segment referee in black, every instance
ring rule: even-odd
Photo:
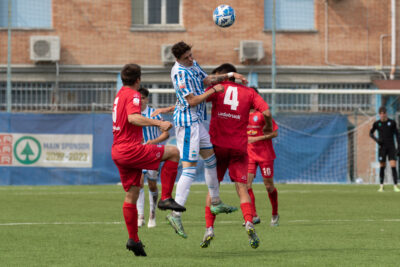
[[[399,149],[400,139],[399,134],[397,128],[396,123],[393,119],[388,118],[386,108],[383,106],[379,108],[379,112],[380,120],[375,121],[370,131],[370,137],[379,145],[379,149],[380,175],[380,185],[379,192],[383,192],[384,178],[385,175],[386,159],[388,157],[392,172],[394,187],[394,192],[400,192],[400,190],[397,186],[397,180],[398,180],[396,168],[396,156],[399,152],[396,148],[394,140],[394,136],[396,136],[397,145]],[[374,133],[377,129],[378,133],[378,137],[377,139]]]

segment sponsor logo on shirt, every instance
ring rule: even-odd
[[[255,130],[248,130],[247,133],[248,135],[252,135],[252,136],[257,134],[257,131]]]
[[[219,111],[218,116],[227,118],[231,118],[239,120],[241,119],[241,116],[239,115],[237,115],[229,113],[224,112],[220,112]]]
[[[134,97],[133,100],[133,104],[137,106],[140,104],[140,99],[138,97]]]

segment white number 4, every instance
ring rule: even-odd
[[[226,91],[224,99],[224,103],[225,105],[229,105],[231,106],[231,110],[237,110],[237,108],[239,104],[238,98],[238,94],[237,87],[235,87],[229,86]]]

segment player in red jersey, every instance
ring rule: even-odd
[[[243,85],[235,83],[231,73],[236,72],[236,68],[232,65],[226,63],[215,69],[212,73],[221,74],[228,73],[230,80],[208,88],[206,90],[212,90],[216,86],[224,86],[224,91],[213,94],[206,100],[212,102],[212,110],[209,130],[211,139],[217,160],[217,171],[218,179],[221,183],[227,168],[231,179],[234,183],[241,203],[241,208],[246,225],[246,230],[249,237],[250,245],[253,249],[259,247],[259,239],[256,233],[252,222],[253,214],[250,197],[247,190],[247,171],[248,163],[247,146],[248,138],[246,133],[250,110],[253,108],[263,113],[267,121],[271,121],[271,117],[268,105],[254,90]],[[203,248],[208,247],[214,236],[213,228],[215,217],[210,210],[210,197],[207,196],[205,212],[206,226],[206,231],[201,246]],[[266,132],[273,130],[270,123],[270,127]]]
[[[113,132],[114,138],[112,148],[112,158],[119,170],[121,181],[126,194],[123,206],[123,213],[129,236],[128,241],[126,245],[127,249],[132,250],[136,256],[146,256],[143,245],[138,236],[137,215],[136,201],[137,201],[140,189],[140,180],[143,169],[154,170],[158,169],[161,161],[165,161],[161,173],[162,192],[158,207],[163,210],[168,209],[179,211],[186,211],[184,207],[176,203],[171,196],[177,173],[179,158],[179,150],[174,146],[169,146],[146,144],[142,144],[143,137],[142,132],[142,126],[157,126],[163,131],[168,131],[172,126],[171,122],[150,119],[141,115],[141,95],[138,91],[140,85],[141,75],[141,66],[134,64],[126,64],[121,71],[121,78],[124,85],[117,94],[114,101],[112,117],[113,121]]]
[[[262,132],[265,124],[264,116],[258,111],[251,109],[249,117],[249,123],[247,128],[248,140],[248,153],[249,157],[248,174],[248,179],[247,183],[248,187],[248,192],[251,198],[252,207],[254,212],[253,217],[253,224],[257,224],[260,223],[260,219],[256,213],[255,198],[252,188],[252,183],[255,177],[258,165],[260,168],[264,183],[266,187],[272,208],[272,216],[270,224],[272,226],[278,226],[279,222],[278,207],[278,195],[277,190],[274,186],[273,178],[274,168],[274,161],[276,157],[272,142],[272,139],[279,135],[277,134],[278,126],[272,118],[272,132],[268,133]],[[257,89],[253,89],[258,93]]]

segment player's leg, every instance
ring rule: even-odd
[[[270,225],[273,226],[278,226],[279,224],[278,203],[278,192],[275,186],[274,185],[273,177],[274,171],[274,161],[272,160],[273,161],[264,162],[260,163],[260,167],[263,178],[263,181],[266,188],[271,205],[272,209],[272,215]]]
[[[182,172],[177,184],[176,189],[176,193],[175,200],[179,205],[184,206],[187,200],[190,190],[191,185],[196,176],[196,172],[197,160],[198,160],[200,147],[199,146],[199,129],[198,124],[194,124],[188,127],[175,127],[176,134],[177,146],[179,150],[182,166]],[[175,211],[167,215],[167,219],[170,225],[171,225],[178,235],[184,238],[188,238],[184,230],[181,219],[181,213]]]
[[[165,162],[161,170],[160,181],[161,179],[161,197],[157,207],[163,210],[169,209],[179,211],[184,211],[187,209],[177,203],[172,197],[172,193],[177,174],[178,170],[179,156],[179,150],[174,146],[164,146],[164,152],[161,160]]]
[[[257,224],[260,223],[260,219],[256,211],[255,198],[254,193],[252,187],[252,183],[255,177],[257,168],[257,163],[253,160],[249,158],[248,174],[247,179],[247,186],[249,195],[251,199],[251,202],[253,210],[253,224]]]
[[[214,151],[213,146],[210,140],[210,136],[208,132],[205,128],[203,124],[199,124],[200,150],[200,154],[204,160],[205,168],[205,181],[208,187],[211,199],[211,210],[214,214],[225,213],[229,213],[237,210],[237,208],[223,203],[220,198],[219,189],[219,185],[217,173],[217,160]]]
[[[142,172],[140,169],[130,169],[117,164],[117,161],[116,164],[119,170],[122,184],[126,193],[123,205],[123,214],[126,226],[128,231],[129,237],[126,247],[127,249],[132,251],[137,256],[146,256],[143,245],[138,236],[138,225],[137,227],[138,212],[136,207],[136,203],[139,195],[140,187],[140,179]]]
[[[144,187],[144,173],[148,172],[145,170],[143,170],[143,172],[141,176],[140,185],[140,189],[138,198],[136,203],[138,212],[138,227],[142,227],[143,226],[145,222],[144,213],[145,198]]]
[[[150,210],[148,223],[147,227],[151,228],[156,226],[156,205],[158,198],[158,189],[157,185],[158,171],[153,170],[148,172],[147,181],[148,181],[149,191],[149,202]]]
[[[240,199],[240,205],[245,223],[246,232],[247,232],[249,239],[250,246],[253,248],[257,248],[259,245],[260,241],[255,231],[254,225],[252,221],[253,219],[253,212],[251,204],[251,200],[249,194],[248,195],[247,185],[244,183],[239,182],[235,182],[236,189],[239,197]]]
[[[388,149],[388,155],[389,163],[391,168],[393,181],[394,186],[393,188],[395,192],[400,192],[400,190],[397,186],[398,174],[397,175],[396,164],[396,154],[397,152],[394,145],[389,148]]]
[[[247,232],[249,239],[250,246],[253,248],[258,248],[260,241],[257,235],[252,221],[253,219],[253,210],[250,197],[248,193],[247,180],[248,156],[246,152],[232,151],[231,149],[231,157],[228,169],[231,180],[235,183],[236,190],[240,200],[240,205],[245,223],[246,232]]]
[[[202,241],[200,245],[202,249],[203,248],[207,248],[210,244],[211,241],[214,237],[214,224],[216,217],[216,215],[212,213],[210,208],[211,204],[211,198],[209,193],[208,191],[206,199],[205,214],[206,228],[204,236]],[[223,150],[218,148],[219,147],[215,147],[215,155],[217,159],[217,175],[219,183],[223,180],[226,171],[228,167],[229,161],[229,153],[225,155]]]
[[[379,153],[380,170],[379,174],[380,180],[380,187],[378,190],[378,192],[383,192],[384,190],[384,180],[385,176],[386,158],[386,152],[385,148],[379,148],[378,155]]]

